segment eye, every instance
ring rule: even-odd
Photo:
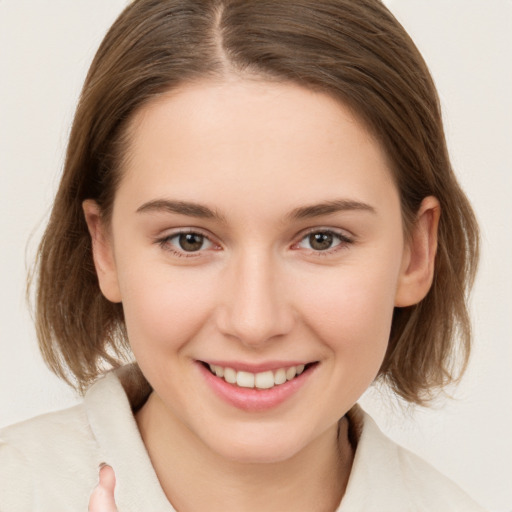
[[[194,253],[216,247],[215,244],[204,235],[197,232],[180,232],[166,237],[158,241],[161,246],[179,255],[185,255],[182,253]]]
[[[312,250],[318,252],[331,250],[329,249],[334,249],[339,246],[348,244],[353,241],[340,233],[338,233],[328,230],[320,230],[309,233],[300,240],[296,247]]]

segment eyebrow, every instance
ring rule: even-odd
[[[167,212],[205,219],[214,219],[224,223],[226,222],[224,216],[208,207],[197,203],[191,202],[173,200],[163,199],[157,199],[145,203],[137,209],[137,213],[156,212]]]
[[[375,208],[366,203],[358,201],[345,199],[338,199],[324,202],[317,204],[296,208],[288,215],[289,218],[296,219],[301,219],[312,218],[344,211],[366,211],[375,214],[376,212]]]
[[[204,205],[192,202],[164,199],[156,199],[145,203],[137,209],[137,213],[156,212],[169,212],[197,218],[218,220],[223,223],[227,223],[225,217],[217,211],[211,209]],[[376,210],[370,205],[366,203],[358,201],[345,199],[338,199],[296,208],[285,217],[297,220],[318,217],[344,211],[366,211],[375,214]]]

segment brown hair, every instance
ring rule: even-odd
[[[294,83],[330,94],[352,109],[385,147],[400,192],[405,230],[411,227],[422,199],[432,194],[440,201],[442,211],[434,281],[426,298],[415,306],[395,309],[388,350],[379,376],[407,401],[424,404],[435,390],[456,379],[466,365],[470,347],[470,324],[465,300],[473,279],[478,257],[478,231],[473,212],[454,175],[449,162],[436,89],[422,57],[403,28],[379,0],[136,0],[121,14],[104,39],[89,70],[72,127],[62,180],[55,200],[50,221],[39,248],[36,315],[39,342],[45,360],[54,372],[82,391],[102,372],[103,365],[117,366],[130,355],[124,324],[122,305],[110,303],[101,295],[92,259],[91,243],[81,206],[83,199],[95,198],[108,220],[120,174],[121,160],[127,143],[126,128],[136,111],[156,96],[187,82],[232,74]]]

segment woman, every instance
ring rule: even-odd
[[[473,214],[450,169],[435,89],[419,53],[401,27],[379,2],[140,2],[130,4],[108,33],[89,71],[70,139],[65,171],[39,255],[38,324],[41,347],[53,371],[65,378],[70,370],[80,390],[88,389],[83,406],[5,430],[0,455],[12,484],[5,492],[4,502],[19,510],[35,500],[40,509],[84,508],[101,462],[111,465],[116,476],[116,501],[120,510],[248,510],[264,506],[271,510],[480,510],[468,497],[427,465],[386,439],[355,403],[376,378],[387,381],[398,394],[413,403],[426,403],[433,392],[457,376],[450,367],[455,329],[461,329],[468,357],[469,325],[464,300],[477,260],[477,230]],[[129,348],[138,365],[124,367],[96,382],[105,360],[117,368]],[[114,474],[103,468],[111,498]],[[71,473],[74,487],[62,486]]]

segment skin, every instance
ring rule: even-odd
[[[424,199],[411,235],[404,237],[399,197],[383,150],[350,110],[330,97],[293,85],[233,78],[223,82],[205,82],[184,86],[155,100],[136,114],[130,127],[131,142],[109,225],[103,225],[97,204],[85,200],[84,211],[93,242],[94,259],[102,291],[107,299],[123,304],[130,343],[136,359],[154,391],[135,418],[165,494],[177,510],[234,510],[335,510],[344,493],[354,455],[346,438],[346,420],[339,421],[376,378],[386,350],[394,307],[416,304],[426,295],[432,280],[440,205],[434,197]],[[265,411],[243,411],[215,395],[199,371],[198,361],[220,361],[264,364],[269,361],[299,361],[316,363],[305,384],[283,404]],[[162,208],[162,201],[194,202],[217,215],[209,218]],[[202,234],[204,242],[199,251],[188,252],[180,246],[179,230]],[[335,202],[338,208],[306,216],[304,207]],[[311,233],[333,237],[327,250],[312,244]],[[92,511],[112,510],[113,503]]]
[[[99,482],[97,486],[93,491],[91,495],[88,508],[89,512],[117,512],[114,496],[115,482],[115,475],[113,469],[107,465],[103,465],[99,471]]]

